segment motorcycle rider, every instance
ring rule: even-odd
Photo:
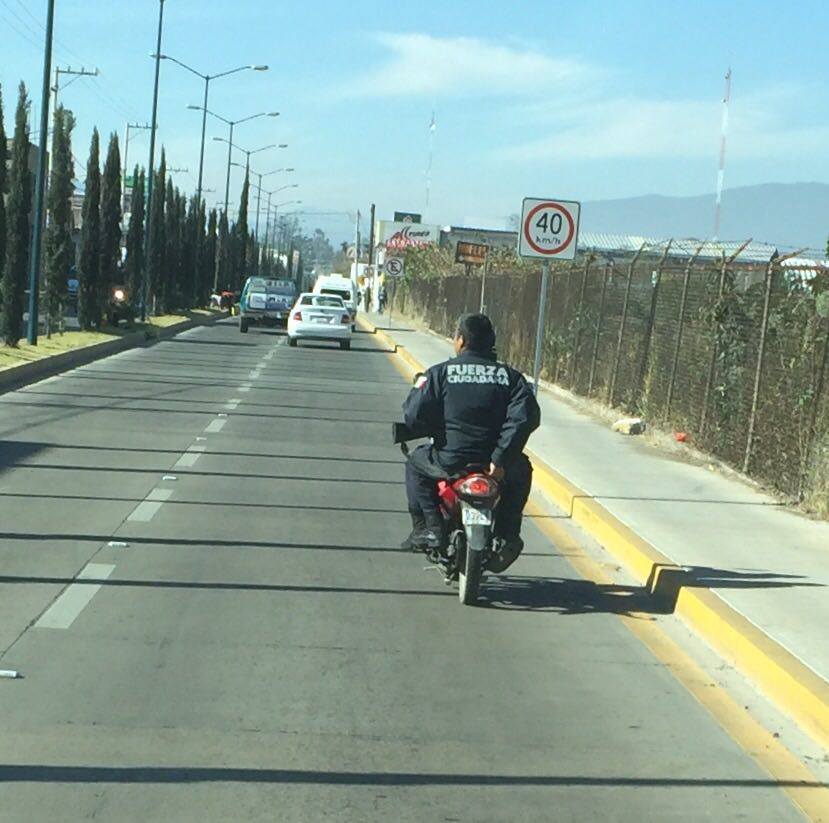
[[[464,314],[458,321],[454,342],[456,357],[432,367],[419,378],[403,406],[405,423],[412,430],[433,438],[433,445],[423,445],[412,451],[406,464],[406,488],[413,529],[403,548],[442,548],[446,540],[436,487],[438,480],[470,466],[485,467],[490,475],[501,482],[502,491],[495,524],[496,550],[488,568],[495,572],[502,572],[518,558],[524,546],[520,534],[523,510],[529,495],[532,477],[531,465],[523,450],[530,435],[540,424],[540,410],[530,386],[518,371],[497,361],[495,350],[496,335],[489,317],[482,314]]]

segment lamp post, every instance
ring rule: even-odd
[[[274,207],[274,229],[277,230],[278,216],[278,208],[291,205],[297,205],[302,203],[302,200],[292,200],[277,204]],[[277,233],[277,255],[279,257],[281,241]]]
[[[41,107],[41,128],[36,180],[34,222],[30,258],[28,335],[27,340],[32,345],[37,345],[38,329],[39,284],[42,232],[44,220],[44,210],[47,154],[46,145],[48,126],[51,65],[54,16],[54,0],[48,0],[43,75],[43,81]]]
[[[200,150],[199,170],[197,188],[197,200],[201,202],[203,179],[204,157],[205,148],[207,111],[210,83],[214,80],[249,70],[263,72],[270,68],[266,65],[245,65],[212,75],[200,72],[174,57],[162,54],[159,59],[171,61],[200,78],[204,81],[203,107],[190,106],[187,108],[202,108],[202,128]]]
[[[259,241],[259,217],[261,210],[262,180],[266,177],[279,173],[285,173],[294,172],[295,168],[282,168],[273,170],[269,172],[259,174],[249,169],[249,166],[244,167],[240,164],[235,163],[231,165],[241,168],[246,168],[258,178],[258,184],[253,184],[257,189],[258,193],[257,204],[257,212],[255,228],[255,236]],[[282,188],[298,187],[298,184]],[[280,147],[286,147],[286,144],[280,144]],[[274,191],[279,191],[282,189],[277,189]]]
[[[230,120],[210,110],[205,106],[188,105],[188,108],[192,110],[202,110],[205,114],[209,114],[229,126],[228,151],[228,158],[226,179],[225,202],[229,201],[230,174],[230,164],[232,160],[231,153],[233,137],[233,133],[236,126],[246,122],[266,116],[271,117],[279,116],[279,112],[262,112],[237,120]]]
[[[157,126],[157,117],[160,71],[160,61],[163,24],[164,0],[159,0],[159,12],[157,42],[155,64],[155,72],[150,141],[149,160],[147,178],[147,198],[148,208],[145,222],[143,294],[141,309],[141,318],[142,322],[146,319],[149,296],[149,271],[151,247],[150,243],[151,235],[150,228],[152,221],[152,205],[155,149]]]

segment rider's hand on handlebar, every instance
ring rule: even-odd
[[[503,467],[496,466],[493,462],[492,464],[491,462],[488,474],[497,481],[502,481],[505,475],[505,471]]]

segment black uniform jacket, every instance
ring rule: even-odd
[[[406,424],[412,429],[428,433],[434,440],[439,462],[447,469],[452,470],[472,464],[494,464],[506,468],[523,450],[531,433],[540,425],[540,410],[529,385],[519,372],[497,361],[496,357],[464,350],[458,357],[431,367],[412,390],[403,406]]]

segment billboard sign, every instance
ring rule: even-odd
[[[456,247],[455,262],[476,265],[485,265],[489,248],[487,245],[462,241],[458,241]]]
[[[438,243],[440,236],[440,227],[436,225],[418,224],[390,221],[379,221],[378,243],[391,250],[404,250],[408,248],[430,245]]]
[[[395,210],[394,217],[394,222],[399,222],[420,224],[422,220],[422,215],[417,213],[401,212]]]

